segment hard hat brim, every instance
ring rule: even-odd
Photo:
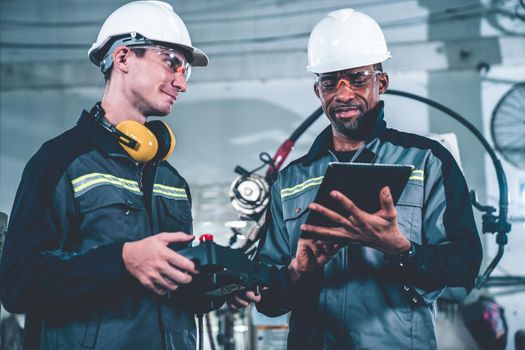
[[[174,46],[172,47],[177,48],[177,46],[182,47],[184,52],[183,53],[186,58],[191,65],[194,66],[207,66],[209,62],[209,60],[206,54],[201,50],[197,48],[183,45],[168,45],[170,46]]]
[[[164,42],[155,42],[155,44],[166,47],[180,50],[185,57],[188,62],[193,66],[207,66],[209,62],[207,55],[201,50],[195,47],[180,44],[176,44]]]
[[[390,52],[385,53],[387,54],[378,55],[374,56],[368,55],[349,57],[345,59],[335,60],[330,62],[326,62],[322,64],[307,66],[308,71],[318,74],[334,72],[343,70],[356,68],[384,62],[391,57]]]

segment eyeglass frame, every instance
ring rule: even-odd
[[[176,49],[158,45],[130,45],[126,46],[133,51],[134,49],[157,50],[159,56],[162,54],[166,54],[170,58],[174,57],[171,55],[175,54],[180,63],[174,68],[170,66],[163,66],[172,73],[179,73],[183,75],[186,82],[187,82],[191,74],[191,64],[187,60],[183,53]],[[179,71],[179,68],[183,68],[183,72]],[[169,61],[168,59],[164,59],[163,62]]]
[[[379,70],[375,70],[371,71],[367,70],[361,70],[363,71],[351,72],[341,72],[333,74],[322,75],[316,75],[316,79],[315,84],[321,93],[333,93],[337,91],[343,82],[348,88],[357,90],[362,89],[368,86],[372,80],[376,75],[384,74],[384,72]],[[337,82],[333,89],[327,89],[322,85],[321,80],[326,77],[337,77]],[[355,84],[355,78],[349,78],[356,75],[365,73],[366,79],[361,86]],[[354,82],[351,81],[354,80]]]
[[[129,48],[143,46],[157,46],[168,49],[172,49],[181,53],[187,62],[185,55],[179,50],[165,46],[162,42],[153,41],[136,32],[131,32],[131,33],[123,35],[119,37],[115,37],[111,42],[111,44],[106,44],[109,46],[101,58],[99,64],[100,69],[104,76],[110,75],[111,70],[113,63],[112,55],[116,48],[120,46],[124,46]]]

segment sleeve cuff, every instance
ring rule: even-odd
[[[418,253],[421,247],[422,246],[410,241],[411,245],[408,250],[399,254],[391,255],[385,254],[385,260],[389,261],[394,266],[406,277],[415,274],[419,268],[418,263]],[[409,283],[410,278],[404,278],[405,282],[402,286],[402,292],[409,304],[414,307],[428,304],[428,301],[424,297],[424,293],[418,288],[411,283]]]
[[[384,254],[385,259],[396,266],[403,270],[406,270],[414,266],[416,258],[417,250],[416,244],[410,241],[410,247],[408,250],[401,253],[392,255],[388,254]]]

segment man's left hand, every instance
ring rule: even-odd
[[[240,310],[250,305],[250,303],[256,303],[261,300],[261,296],[259,295],[256,296],[253,291],[240,291],[242,292],[235,293],[229,296],[226,301],[229,308],[235,311]]]
[[[352,244],[367,246],[378,249],[387,254],[396,254],[409,250],[411,242],[401,233],[398,223],[397,214],[390,191],[388,187],[383,187],[379,194],[379,198],[381,205],[380,210],[372,214],[366,212],[357,207],[348,197],[337,191],[333,191],[329,194],[344,207],[351,214],[347,217],[316,203],[310,204],[309,209],[317,212],[339,225],[336,227],[325,227],[303,224],[301,230],[319,234],[329,237],[346,238]]]

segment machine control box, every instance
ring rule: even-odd
[[[214,297],[223,297],[235,292],[242,290],[253,290],[257,295],[261,289],[269,287],[272,272],[272,268],[265,264],[251,260],[240,250],[222,246],[215,243],[211,234],[201,235],[199,245],[178,250],[178,253],[194,261],[199,274],[195,275],[192,281],[187,287],[192,291]]]

